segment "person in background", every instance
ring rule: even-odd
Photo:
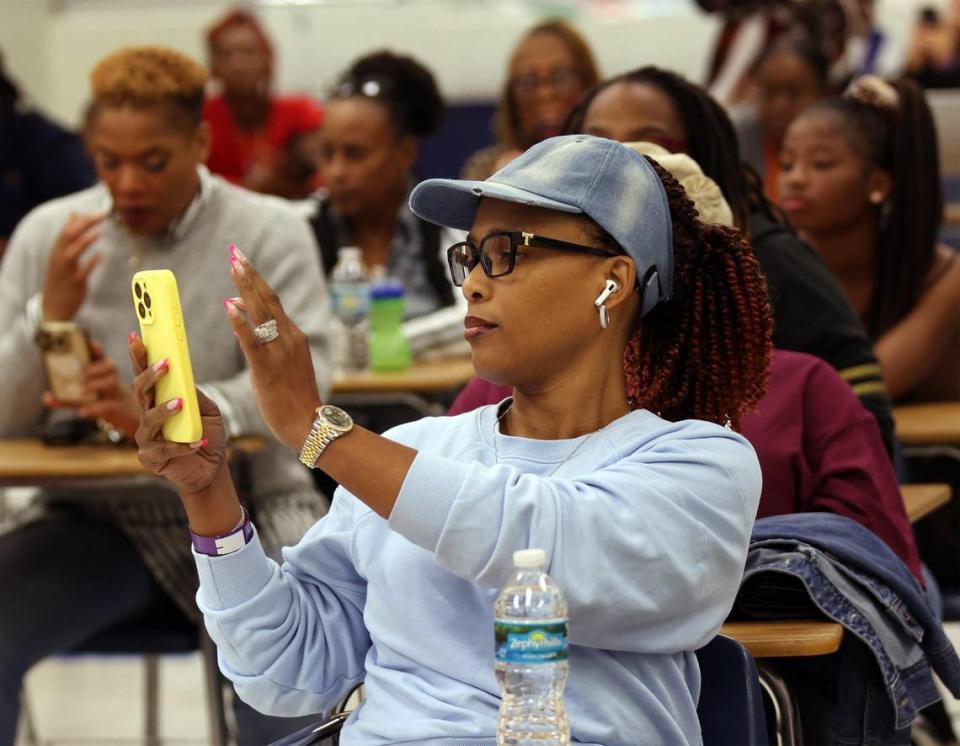
[[[329,275],[335,265],[340,247],[359,246],[367,268],[385,267],[387,274],[404,282],[407,318],[422,316],[455,304],[454,290],[441,255],[441,229],[413,215],[407,201],[415,182],[420,139],[437,131],[444,115],[444,103],[431,72],[413,58],[381,50],[358,59],[344,73],[330,95],[321,137],[320,168],[325,188],[312,198],[314,214],[310,221],[320,247],[323,267]]]
[[[2,55],[0,55],[0,261],[16,225],[32,209],[45,201],[83,189],[93,184],[96,178],[93,165],[85,151],[81,137],[65,130],[43,115],[28,106],[17,86],[4,69]]]
[[[462,179],[483,180],[535,143],[560,133],[567,115],[585,91],[597,83],[599,75],[593,54],[584,37],[571,24],[558,20],[551,20],[536,25],[525,34],[515,49],[508,66],[508,73],[500,97],[496,117],[496,144],[472,154],[462,169]]]
[[[291,198],[306,198],[317,186],[316,152],[318,131],[323,119],[323,110],[309,97],[297,95],[278,95],[272,92],[274,65],[274,49],[265,31],[255,16],[243,10],[233,10],[207,31],[207,45],[212,75],[219,86],[219,92],[205,100],[204,119],[210,127],[212,140],[207,164],[212,172],[255,191]]]
[[[804,34],[791,33],[778,38],[760,57],[753,71],[754,102],[731,112],[738,139],[742,159],[762,177],[766,196],[775,203],[782,140],[788,126],[800,112],[831,93],[829,78],[829,61],[819,45]]]
[[[889,393],[894,401],[960,400],[960,262],[956,251],[937,243],[943,208],[935,125],[921,88],[908,79],[888,83],[871,75],[856,81],[846,96],[818,104],[802,114],[789,128],[783,145],[780,182],[781,204],[795,226],[815,246],[838,279],[871,336]]]
[[[757,517],[795,513],[825,511],[849,517],[877,534],[923,582],[919,555],[897,481],[875,418],[861,406],[852,390],[828,364],[813,356],[785,350],[774,350],[768,389],[753,411],[744,415],[740,430],[756,449],[764,479]],[[696,161],[684,154],[673,154],[656,144],[641,142],[626,145],[656,160],[681,184],[704,224],[733,226],[733,213],[716,183],[704,175]],[[475,378],[463,389],[447,413],[455,416],[504,399],[512,394],[512,389]]]
[[[932,5],[921,7],[918,11],[917,19],[907,54],[905,73],[926,89],[960,87],[960,22],[960,2],[953,0],[949,19],[944,19],[940,9]]]
[[[675,73],[647,66],[610,79],[589,91],[574,110],[566,127],[572,132],[585,132],[626,142],[650,141],[670,151],[689,154],[719,186],[732,211],[735,225],[745,232],[767,277],[775,315],[774,343],[777,348],[809,353],[827,361],[852,385],[856,394],[877,419],[889,453],[894,451],[893,421],[880,372],[864,329],[840,285],[818,254],[781,221],[762,193],[759,182],[741,166],[734,128],[724,109],[703,90]]]
[[[249,371],[222,316],[223,299],[234,294],[231,283],[214,269],[226,261],[228,244],[240,241],[259,261],[303,330],[304,352],[325,391],[331,368],[326,352],[327,291],[308,226],[288,203],[244,190],[209,174],[203,164],[210,136],[201,118],[206,71],[196,62],[170,49],[147,47],[121,50],[102,60],[92,71],[92,104],[87,135],[101,184],[42,205],[27,215],[16,229],[0,274],[0,438],[32,437],[57,412],[97,422],[119,435],[133,436],[140,420],[125,341],[137,324],[131,298],[131,277],[138,269],[170,269],[177,275],[195,379],[221,410],[226,436],[263,435],[268,442],[249,458],[250,483],[242,498],[247,510],[256,515],[270,554],[295,541],[326,510],[326,500],[314,490],[309,474],[271,438],[254,402]],[[194,600],[198,581],[189,545],[179,541],[188,527],[178,500],[162,483],[119,479],[104,482],[81,481],[44,489],[33,504],[0,534],[0,608],[17,612],[0,614],[0,744],[14,744],[22,679],[29,668],[47,656],[71,650],[112,627],[146,618],[199,620]],[[51,396],[35,337],[42,321],[73,320],[90,334],[96,359],[86,370],[87,389],[96,399],[75,409]],[[239,743],[260,746],[301,725],[273,720],[238,705]],[[202,455],[204,441],[193,446]]]
[[[571,674],[565,696],[573,741],[610,746],[700,743],[696,650],[715,636],[733,602],[761,489],[754,449],[736,433],[742,414],[761,397],[766,383],[772,321],[762,271],[738,231],[702,224],[679,184],[657,164],[613,141],[581,135],[539,142],[484,183],[429,179],[411,193],[412,210],[470,235],[447,251],[452,274],[469,305],[464,327],[478,374],[514,387],[513,398],[462,416],[425,418],[380,436],[351,423],[347,412],[321,404],[302,336],[250,262],[238,254],[231,273],[254,323],[275,317],[281,337],[261,347],[236,307],[227,312],[251,366],[258,405],[283,442],[341,483],[330,511],[278,565],[265,557],[252,526],[230,556],[196,555],[202,582],[198,600],[221,652],[221,668],[247,699],[268,711],[307,712],[328,707],[363,678],[366,698],[344,726],[344,740],[356,743],[494,743],[500,697],[490,650],[494,595],[509,575],[515,549],[546,547],[549,569],[569,602]],[[161,438],[168,410],[152,396],[158,372],[145,368],[144,351],[136,337],[131,342],[143,412],[137,438],[143,463],[178,487],[193,530],[210,536],[235,529],[241,511],[225,465],[217,408],[204,399],[210,459]]]

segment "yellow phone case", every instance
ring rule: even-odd
[[[199,441],[202,436],[202,422],[200,416],[185,327],[181,310],[175,274],[168,270],[144,270],[136,273],[132,279],[133,299],[149,366],[165,358],[169,361],[168,373],[158,380],[155,391],[155,401],[159,404],[179,397],[184,401],[181,410],[164,424],[162,430],[164,437],[169,441],[187,443]]]

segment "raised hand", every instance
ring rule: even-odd
[[[310,431],[316,409],[321,403],[308,341],[305,335],[286,315],[279,299],[238,248],[230,247],[232,275],[241,297],[225,301],[229,319],[250,367],[252,384],[259,409],[270,429],[280,441],[295,450],[299,450]],[[271,320],[276,320],[278,337],[261,344],[252,328]],[[245,318],[244,311],[250,316],[250,322]]]
[[[197,394],[203,429],[203,440],[190,444],[173,443],[164,439],[161,430],[163,423],[175,415],[183,404],[179,399],[163,402],[154,402],[154,390],[156,383],[168,370],[165,359],[148,368],[146,351],[142,342],[135,334],[131,334],[129,347],[131,360],[135,374],[133,390],[140,415],[140,422],[136,432],[140,461],[150,471],[165,478],[185,494],[201,494],[210,487],[226,466],[226,434],[219,411],[214,403],[198,390]]]
[[[72,214],[58,236],[50,253],[42,294],[42,312],[45,320],[67,321],[73,318],[85,300],[89,275],[100,261],[99,255],[85,256],[86,251],[99,235],[100,224],[105,217],[104,213],[82,215]]]

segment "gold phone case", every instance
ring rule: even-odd
[[[72,321],[47,321],[42,323],[37,338],[41,350],[50,390],[59,401],[68,404],[78,405],[92,402],[96,398],[94,394],[87,392],[84,385],[86,367],[92,361],[88,337],[84,329]]]
[[[146,348],[148,366],[166,358],[169,362],[168,372],[156,383],[155,402],[159,404],[180,397],[183,402],[181,410],[164,424],[162,430],[164,437],[169,441],[187,443],[199,441],[202,436],[202,422],[200,417],[185,328],[175,276],[170,270],[144,270],[136,273],[132,279],[133,300],[140,327],[142,339]]]

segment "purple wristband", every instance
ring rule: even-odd
[[[242,508],[243,518],[239,526],[226,533],[211,537],[203,536],[190,532],[193,545],[197,552],[209,556],[223,556],[239,550],[249,543],[253,535],[253,527],[246,510]]]

